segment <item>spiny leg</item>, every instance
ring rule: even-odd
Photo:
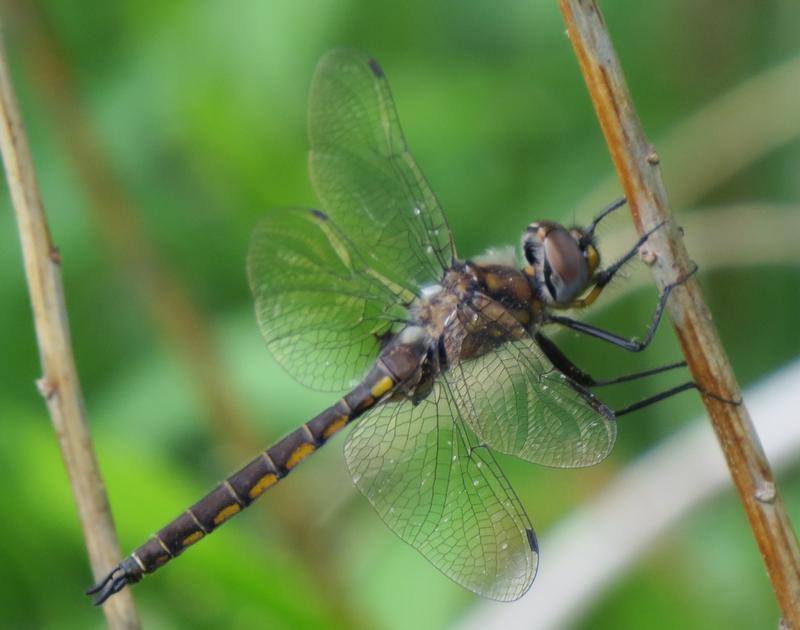
[[[618,418],[629,413],[645,408],[682,392],[694,389],[698,390],[705,394],[698,385],[691,380],[658,393],[618,410],[614,410],[614,415]]]
[[[613,202],[599,213],[594,219],[586,231],[588,237],[593,236],[598,224],[605,218],[614,211],[618,209],[627,203],[627,199],[624,197],[623,197]]]
[[[611,265],[595,274],[594,280],[596,285],[603,287],[608,284],[613,277],[619,270],[623,266],[636,255],[641,247],[648,239],[651,235],[665,225],[666,221],[663,221],[642,235],[631,249]]]
[[[545,323],[556,323],[576,331],[602,340],[629,351],[634,352],[639,352],[645,349],[651,341],[661,321],[669,295],[674,288],[682,284],[698,270],[696,264],[692,270],[674,282],[664,287],[659,299],[657,306],[646,333],[643,339],[627,338],[586,323],[566,317],[550,314],[546,318]]]
[[[682,361],[610,379],[596,379],[579,368],[548,338],[540,334],[536,334],[535,338],[541,349],[557,369],[579,384],[590,388],[627,382],[640,379],[686,366],[686,362]],[[618,417],[644,408],[687,390],[697,389],[704,393],[693,381],[688,381],[622,408],[614,411],[614,416]]]
[[[661,222],[643,235],[639,239],[629,251],[612,264],[600,271],[595,273],[592,279],[592,289],[585,297],[574,300],[565,307],[568,308],[584,308],[593,304],[618,271],[638,253],[641,247],[653,233],[665,225],[665,222]],[[591,238],[590,232],[588,237]]]
[[[588,374],[579,368],[556,346],[554,342],[538,332],[535,336],[536,341],[547,357],[557,369],[579,384],[589,388],[607,386],[637,380],[686,366],[686,361],[681,361],[641,371],[607,379],[598,379]]]
[[[682,367],[687,365],[685,361],[676,362],[662,366],[609,379],[596,379],[579,368],[555,345],[553,341],[538,332],[535,337],[539,346],[556,368],[575,382],[587,388],[599,387],[633,381]],[[693,389],[698,390],[700,394],[728,404],[741,405],[742,400],[730,400],[706,390],[693,381],[688,381],[614,411],[615,418],[642,409],[680,393]]]

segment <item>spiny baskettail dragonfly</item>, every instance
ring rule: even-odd
[[[589,391],[594,387],[643,377],[684,365],[677,363],[606,381],[597,380],[575,366],[541,330],[547,325],[563,326],[635,352],[646,347],[657,328],[673,284],[663,290],[647,333],[641,340],[629,339],[562,315],[563,310],[591,306],[620,268],[635,256],[657,225],[616,262],[602,269],[594,232],[599,222],[625,202],[621,200],[602,211],[589,226],[568,228],[548,220],[531,223],[521,237],[522,265],[511,249],[497,249],[472,259],[459,260],[443,210],[407,148],[384,72],[375,60],[361,52],[341,49],[329,52],[321,59],[312,81],[309,110],[310,176],[323,210],[285,209],[271,211],[255,230],[248,258],[248,276],[255,299],[257,320],[272,356],[298,381],[315,389],[350,390],[343,398],[264,451],[141,545],[89,591],[97,604],[166,563],[244,509],[351,422],[355,424],[343,447],[352,479],[386,524],[449,578],[480,595],[499,600],[516,600],[530,588],[538,567],[538,543],[527,515],[492,453],[496,451],[549,467],[585,467],[604,460],[616,440],[616,417],[695,386],[691,381],[614,412]]]

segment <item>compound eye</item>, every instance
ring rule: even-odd
[[[578,243],[571,233],[562,228],[552,230],[548,233],[545,243],[545,252],[547,264],[550,270],[549,282],[555,301],[562,304],[569,303],[580,295],[586,288],[589,278],[589,271],[587,261]]]

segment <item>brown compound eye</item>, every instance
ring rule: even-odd
[[[586,289],[590,276],[589,265],[579,242],[572,234],[559,225],[548,231],[544,244],[544,280],[554,302],[560,304],[566,304],[577,298]]]

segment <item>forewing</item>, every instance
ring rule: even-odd
[[[309,107],[310,165],[311,178],[323,208],[365,255],[368,263],[393,280],[411,290],[440,280],[444,269],[450,268],[454,255],[454,248],[444,215],[432,191],[408,150],[386,78],[376,61],[360,51],[341,49],[328,52],[320,61],[312,82]]]
[[[602,460],[610,453],[616,438],[616,422],[612,412],[588,391],[559,372],[546,357],[534,340],[521,328],[505,332],[507,341],[484,355],[456,364],[444,375],[469,425],[482,441],[497,451],[539,464],[564,468],[589,466]]]
[[[376,408],[358,423],[346,442],[345,453],[350,472],[356,485],[391,529],[455,582],[483,596],[504,601],[517,599],[528,590],[535,576],[538,560],[536,540],[526,514],[490,451],[477,443],[474,436],[464,425],[445,386],[437,383],[429,396],[416,405],[409,401],[387,403]]]
[[[319,211],[303,209],[280,209],[270,211],[254,230],[248,257],[248,277],[255,301],[257,319],[268,348],[276,359],[292,376],[305,385],[321,390],[337,390],[347,388],[365,372],[380,352],[380,337],[388,332],[396,319],[406,317],[403,305],[413,299],[413,295],[370,269],[333,222]]]

